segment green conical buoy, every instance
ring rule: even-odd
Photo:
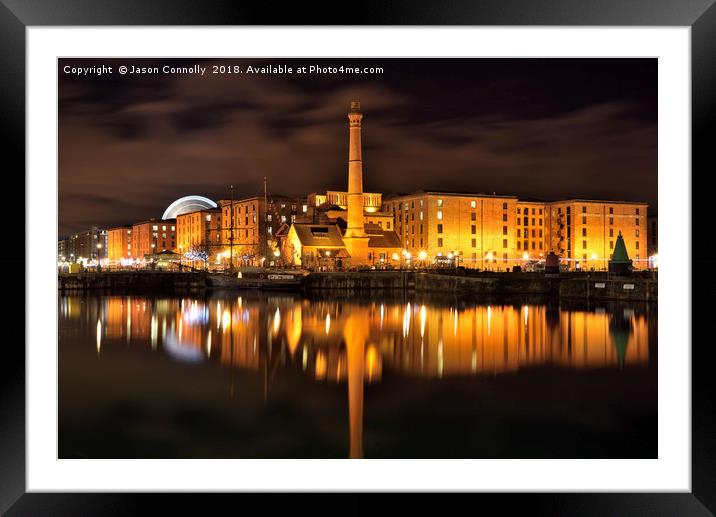
[[[609,272],[619,274],[627,274],[631,272],[632,261],[629,259],[625,244],[620,230],[619,232],[612,257],[609,261]]]

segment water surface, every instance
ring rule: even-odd
[[[59,295],[59,451],[62,458],[346,458],[563,458],[657,457],[656,304],[563,305],[541,298],[467,301],[448,296],[406,297],[380,293],[364,300],[356,297],[308,299],[292,295],[217,293],[205,296],[163,296]]]

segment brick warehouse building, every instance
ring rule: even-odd
[[[176,251],[176,219],[159,220],[155,219],[149,220],[132,225],[132,258],[141,260],[145,258],[145,255],[150,255],[164,251]]]
[[[132,225],[124,225],[112,228],[107,231],[108,249],[107,258],[113,262],[132,258]]]
[[[504,270],[530,261],[541,260],[551,250],[566,261],[570,269],[606,269],[618,234],[622,234],[630,257],[633,261],[635,269],[645,269],[648,263],[647,246],[647,203],[636,202],[572,199],[551,202],[520,200],[513,196],[442,192],[419,192],[386,199],[383,207],[393,214],[396,230],[406,251],[413,257],[425,256],[429,262],[439,257],[455,258],[457,265],[490,270]]]
[[[178,215],[176,219],[177,252],[183,255],[191,251],[205,251],[209,258],[217,253],[221,252],[221,208],[212,208]]]

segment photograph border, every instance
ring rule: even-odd
[[[596,25],[663,26],[691,26],[692,52],[692,235],[708,236],[707,188],[699,188],[699,178],[716,169],[711,133],[716,121],[716,8],[713,0],[691,1],[610,1],[594,2],[500,0],[479,3],[455,2],[440,7],[426,2],[380,3],[361,5],[350,25],[489,25],[592,26]],[[218,2],[197,3],[186,0],[148,2],[107,0],[88,2],[80,0],[63,1],[61,7],[48,0],[0,0],[0,68],[3,79],[2,105],[5,155],[12,160],[6,171],[25,170],[25,143],[26,31],[27,26],[142,25],[345,25],[345,14],[328,10],[314,15],[297,4],[277,11],[246,4],[223,6]],[[530,507],[532,513],[568,514],[709,515],[716,511],[716,423],[714,419],[716,396],[710,369],[708,341],[692,349],[692,492],[667,494],[553,494],[505,495],[474,494],[478,497],[489,497],[505,509],[515,505]],[[148,494],[25,494],[25,351],[16,345],[24,331],[10,327],[3,364],[0,427],[3,437],[0,447],[0,511],[18,515],[94,513],[104,513],[109,510],[136,513],[146,506]],[[692,342],[704,329],[710,307],[705,298],[716,283],[706,275],[692,288]],[[715,243],[706,237],[692,250],[693,272],[704,271],[716,263]],[[2,259],[7,270],[26,272],[23,254]],[[189,511],[184,495],[171,500],[163,495],[161,503],[177,504]],[[364,506],[364,497],[353,496],[354,504]],[[18,283],[25,275],[13,275]],[[418,498],[415,503],[426,509]]]

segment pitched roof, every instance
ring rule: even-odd
[[[293,224],[293,228],[296,233],[299,240],[303,246],[315,246],[323,248],[330,247],[344,247],[344,243],[339,229],[336,225],[306,224]]]
[[[386,231],[380,226],[374,223],[368,223],[364,226],[366,234],[369,236],[369,241],[368,246],[371,248],[401,248],[401,242],[399,237],[395,231]]]

